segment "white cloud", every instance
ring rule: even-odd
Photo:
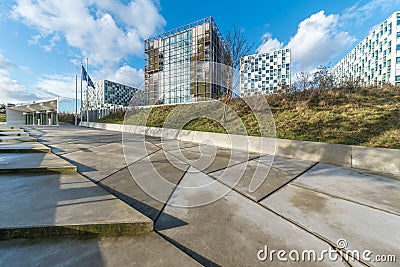
[[[128,65],[125,65],[121,67],[112,75],[107,77],[106,79],[108,79],[112,81],[118,81],[118,82],[123,84],[132,86],[137,88],[141,87],[144,81],[144,71],[141,69],[138,70]]]
[[[148,37],[164,26],[166,22],[159,12],[159,2],[150,0],[131,0],[124,4],[118,1],[100,0],[72,0],[68,1],[50,0],[37,1],[33,0],[17,0],[11,10],[11,14],[13,18],[22,22],[38,31],[28,42],[32,45],[40,45],[45,51],[50,52],[59,45],[68,45],[79,50],[81,55],[71,55],[70,61],[78,65],[85,56],[89,58],[90,69],[89,73],[92,79],[108,79],[121,83],[138,87],[143,83],[144,73],[142,69],[136,69],[128,65],[121,66],[121,61],[133,56],[143,57],[143,40]],[[40,77],[32,87],[31,91],[36,93],[30,95],[30,100],[47,95],[54,95],[66,97],[75,96],[75,79],[64,75],[46,75]],[[21,90],[29,90],[21,87]]]
[[[3,103],[5,101],[8,103],[18,102],[31,100],[36,98],[36,95],[33,94],[27,91],[26,88],[17,81],[6,75],[5,76],[0,69],[0,103]]]
[[[37,82],[33,87],[36,92],[41,92],[41,95],[46,95],[48,99],[48,97],[55,97],[59,96],[69,98],[75,98],[75,93],[76,89],[75,82],[75,75],[68,75],[56,74],[54,75],[47,75],[39,78]],[[80,90],[80,82],[78,76],[78,90]]]
[[[263,43],[258,47],[257,52],[265,52],[282,48],[291,48],[292,62],[296,71],[310,71],[320,65],[325,65],[342,51],[354,43],[355,39],[348,32],[341,30],[338,24],[341,16],[332,14],[326,15],[324,11],[321,11],[312,15],[308,18],[299,23],[297,31],[295,35],[291,37],[290,41],[285,45],[277,39],[272,37],[272,34],[268,33],[264,34],[263,39]]]
[[[57,42],[61,40],[60,36],[57,34],[55,34],[50,40],[48,45],[44,46],[45,51],[47,52],[51,52],[53,48],[54,47],[55,47]]]
[[[4,74],[4,71],[7,71],[11,69],[12,68],[16,67],[16,65],[6,58],[0,53],[0,71],[2,71],[2,69]]]
[[[344,49],[354,43],[355,39],[354,37],[350,36],[348,32],[342,31],[339,30],[338,25],[339,16],[331,14],[326,16],[323,10],[300,22],[297,33],[292,37],[287,46],[292,49],[292,60],[297,66],[298,70],[309,71],[319,65],[324,64],[328,64],[330,60],[339,54]]]
[[[361,6],[359,1],[354,5],[344,10],[343,14],[341,15],[341,19],[344,23],[352,21],[352,23],[361,24],[372,17],[376,12],[378,10],[385,13],[397,11],[400,6],[400,0],[372,0],[367,3]]]
[[[30,72],[29,68],[23,66],[19,66],[7,59],[0,53],[0,101],[14,102],[29,101],[52,98],[58,96],[73,96],[69,92],[74,78],[70,77],[63,77],[59,75],[39,78],[38,82],[31,88],[26,87],[18,81],[12,78],[12,73],[10,72],[14,69],[19,69],[26,72]]]
[[[45,1],[17,0],[15,5],[12,10],[12,16],[37,29],[42,37],[50,35],[64,37],[68,44],[81,50],[82,55],[91,59],[92,64],[100,65],[119,62],[123,58],[130,55],[141,55],[143,52],[143,40],[159,28],[165,25],[165,20],[159,13],[154,3],[149,0],[137,0],[131,1],[126,5],[115,1],[99,0],[81,0],[69,1],[49,0]],[[58,40],[54,39],[53,46],[51,40],[48,49],[52,48]],[[39,41],[34,38],[32,42]]]
[[[37,34],[33,36],[32,37],[29,41],[28,39],[28,43],[31,45],[38,45],[41,43],[39,42],[42,37],[40,34]]]
[[[277,38],[273,38],[271,33],[265,33],[262,38],[263,40],[262,44],[257,48],[257,53],[262,53],[280,49],[283,48],[283,43],[280,42]]]

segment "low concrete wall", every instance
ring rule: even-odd
[[[393,174],[400,177],[400,150],[394,149],[377,148],[356,146],[352,146],[352,167],[357,168],[370,170],[378,172]]]
[[[400,176],[400,150],[346,145],[282,139],[224,134],[205,132],[182,130],[151,127],[141,126],[97,123],[89,123],[88,127],[107,130],[125,132],[169,139],[175,139],[192,142],[213,144],[219,147],[248,151],[263,154],[268,154],[301,160],[306,160],[362,169]],[[82,125],[86,127],[87,123],[83,122]]]

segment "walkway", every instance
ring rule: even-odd
[[[139,236],[110,239],[99,238],[85,239],[41,239],[0,241],[0,265],[15,265],[27,263],[50,265],[105,265],[112,266],[129,262],[143,266],[192,265],[198,263],[209,266],[217,265],[228,266],[285,266],[289,264],[300,265],[285,255],[289,262],[280,261],[276,252],[264,262],[257,258],[264,257],[266,245],[269,253],[273,250],[297,251],[301,254],[304,250],[316,252],[317,257],[326,256],[322,262],[306,262],[312,266],[363,266],[360,261],[373,266],[396,266],[396,263],[380,263],[371,261],[380,255],[387,256],[394,255],[400,260],[399,245],[400,239],[400,180],[395,177],[387,177],[359,170],[312,162],[246,153],[191,143],[125,134],[122,144],[122,133],[69,126],[26,128],[29,133],[63,159],[76,166],[80,174],[149,218],[154,222],[154,233]],[[331,261],[324,250],[339,250],[344,247],[348,250],[371,251],[370,260],[361,258],[359,262],[343,255],[338,261]],[[267,178],[254,193],[248,190],[251,183],[264,177],[268,173]],[[2,189],[0,196],[2,200],[13,196]],[[168,183],[157,187],[159,178],[164,178]],[[59,199],[54,199],[60,204],[67,204]],[[184,189],[197,186],[197,190]],[[184,208],[182,204],[196,207]],[[3,174],[0,181],[6,181]],[[157,196],[157,200],[148,194]]]

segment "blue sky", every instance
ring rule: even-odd
[[[166,1],[136,0],[132,1],[88,0],[19,0],[0,2],[0,83],[0,103],[29,101],[56,97],[75,97],[75,70],[85,58],[89,57],[89,74],[93,80],[108,79],[138,87],[144,79],[143,68],[143,40],[150,36],[191,22],[212,15],[223,34],[235,25],[242,30],[254,45],[252,53],[286,47],[291,47],[294,71],[310,71],[319,65],[333,64],[356,44],[367,35],[370,29],[385,19],[400,8],[400,0],[323,1],[319,0],[275,1],[221,1],[211,0],[193,1],[174,0]]]

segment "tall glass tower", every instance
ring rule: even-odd
[[[224,40],[212,17],[208,17],[181,27],[172,30],[145,40],[145,91],[149,105],[160,104],[169,104],[193,102],[208,100],[219,97],[226,91],[227,77],[227,73],[220,66],[226,64],[228,53]]]

